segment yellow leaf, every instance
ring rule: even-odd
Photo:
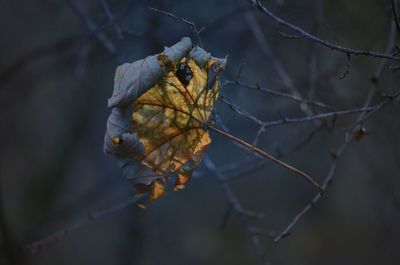
[[[129,179],[135,188],[137,194],[150,193],[149,200],[155,200],[164,195],[169,177],[176,175],[175,190],[183,189],[190,178],[192,173],[199,165],[203,155],[211,141],[207,128],[211,122],[210,117],[217,99],[220,87],[218,77],[226,63],[226,59],[215,58],[199,47],[192,48],[191,40],[183,37],[181,41],[170,47],[166,47],[163,52],[131,63],[125,63],[119,66],[116,71],[113,95],[108,102],[108,106],[112,108],[107,124],[104,145],[104,151],[115,155],[124,175]]]
[[[161,181],[157,180],[156,180],[152,182],[151,189],[151,193],[149,199],[151,201],[152,201],[156,200],[165,195],[166,195],[165,187],[165,183]]]
[[[176,63],[172,71],[168,72],[161,81],[138,98],[133,104],[132,120],[133,122],[132,131],[138,133],[139,139],[144,144],[144,156],[135,158],[158,174],[170,174],[178,171],[184,165],[191,162],[197,167],[207,147],[211,143],[211,139],[205,127],[208,122],[218,96],[219,84],[217,77],[211,87],[207,87],[208,71],[216,62],[208,63],[202,68],[191,58],[183,58],[180,63]],[[189,174],[178,174],[177,188],[181,189],[190,177],[191,170]],[[154,180],[153,184],[158,182]]]
[[[115,145],[119,145],[120,143],[120,138],[118,136],[114,136],[113,138],[112,136],[112,141]]]
[[[195,168],[187,170],[182,168],[181,168],[179,173],[177,175],[175,182],[174,191],[178,191],[184,189],[186,184],[189,180],[194,169]]]

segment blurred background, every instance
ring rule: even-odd
[[[185,36],[190,36],[195,43],[200,43],[188,25],[149,8],[154,7],[194,22],[200,33],[202,47],[217,57],[229,56],[228,66],[222,77],[222,93],[226,99],[263,121],[280,120],[282,116],[294,118],[325,112],[362,107],[368,95],[372,95],[371,105],[385,100],[384,94],[394,94],[399,83],[398,73],[389,69],[396,63],[375,58],[350,56],[350,62],[345,54],[315,45],[304,39],[283,37],[279,32],[292,35],[291,31],[281,27],[243,0],[173,0],[98,0],[94,1],[2,0],[0,4],[0,175],[1,179],[0,216],[0,264],[106,264],[110,265],[189,264],[260,264],[260,259],[238,215],[233,212],[222,228],[229,202],[221,184],[212,172],[201,166],[185,190],[172,193],[143,210],[133,205],[100,219],[94,220],[57,242],[50,243],[32,255],[25,246],[86,217],[88,213],[109,208],[132,197],[133,191],[118,167],[114,158],[103,153],[103,139],[108,116],[107,99],[111,96],[115,69],[121,62],[131,62],[162,51],[164,46],[170,46]],[[337,161],[337,167],[332,184],[324,197],[293,229],[291,235],[274,244],[269,236],[257,236],[271,264],[400,264],[400,178],[399,103],[393,102],[362,124],[368,133],[358,141],[351,142]],[[259,164],[260,160],[218,135],[212,134],[213,142],[208,151],[209,156],[225,177],[235,176],[227,183],[245,209],[265,213],[265,219],[247,219],[251,226],[274,235],[282,231],[295,215],[316,195],[317,191],[297,175],[270,163]],[[392,16],[391,0],[304,0],[270,0],[263,3],[278,15],[320,37],[347,47],[392,52],[397,35]],[[331,154],[346,140],[346,133],[356,121],[359,113],[347,116],[270,127],[258,137],[257,146],[307,172],[321,183],[335,162]],[[259,129],[257,124],[233,111],[220,101],[215,110],[231,133],[249,142],[253,142]],[[331,109],[320,108],[229,83],[235,80],[241,67],[240,80],[245,83],[287,93],[327,104]]]

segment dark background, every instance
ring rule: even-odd
[[[112,92],[114,72],[119,62],[131,62],[159,52],[188,35],[197,42],[189,26],[148,8],[152,6],[165,10],[195,23],[198,28],[205,27],[200,35],[204,49],[219,57],[229,56],[227,68],[221,81],[234,80],[237,71],[245,63],[240,79],[251,84],[259,84],[275,90],[291,92],[274,68],[274,59],[279,61],[302,96],[323,102],[338,110],[361,107],[373,85],[371,80],[381,60],[376,58],[352,56],[350,72],[342,79],[338,78],[346,71],[348,62],[345,54],[315,45],[304,39],[286,39],[278,31],[293,34],[253,8],[244,0],[195,1],[171,0],[147,1],[122,0],[108,1],[117,28],[111,23],[99,1],[1,0],[0,5],[0,97],[1,251],[0,264],[147,264],[260,264],[259,259],[236,215],[232,215],[225,230],[220,227],[229,202],[213,173],[201,167],[184,191],[169,194],[144,210],[133,205],[104,218],[92,221],[59,242],[51,243],[33,255],[24,246],[84,217],[90,212],[111,207],[131,197],[133,193],[129,184],[123,177],[113,157],[105,155],[102,150],[106,121],[110,111],[105,105]],[[290,236],[274,245],[269,237],[259,237],[272,264],[400,264],[400,179],[399,104],[392,103],[363,124],[369,133],[362,140],[351,143],[338,161],[338,167],[332,184],[323,199],[297,225]],[[393,18],[390,0],[301,0],[263,1],[278,15],[324,39],[349,47],[385,51]],[[264,220],[248,220],[251,224],[265,230],[278,232],[316,195],[316,190],[298,176],[268,162],[267,166],[228,183],[245,209],[266,213]],[[269,129],[261,136],[258,146],[274,154],[285,153],[284,160],[304,170],[322,183],[333,161],[331,153],[344,142],[346,132],[357,118],[357,114],[339,118],[333,127],[330,118],[321,129],[315,130],[323,123],[286,124]],[[234,85],[221,88],[226,98],[262,120],[280,119],[282,114],[289,117],[302,117],[306,115],[296,102]],[[212,134],[213,142],[207,153],[218,166],[233,165],[233,174],[238,171],[246,160],[255,161],[253,157],[221,136]],[[255,123],[237,114],[220,102],[216,107],[218,114],[234,135],[251,142],[259,129]],[[381,94],[397,92],[398,74],[389,69],[395,62],[385,63],[372,104],[386,99]],[[245,16],[255,19],[271,49],[272,57],[266,55],[254,35],[255,24],[249,24]],[[100,31],[115,47],[115,53],[108,51],[97,37]],[[86,15],[80,17],[71,7],[76,2]],[[94,30],[86,27],[88,17],[97,25]],[[316,113],[327,111],[315,108]]]

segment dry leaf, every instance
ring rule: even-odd
[[[113,108],[107,124],[107,130],[105,138],[105,152],[115,154],[119,159],[119,163],[126,177],[131,180],[139,193],[150,191],[150,200],[158,199],[165,194],[166,184],[170,175],[177,175],[174,190],[182,189],[199,163],[211,140],[206,128],[218,96],[219,86],[218,76],[225,66],[226,59],[217,59],[198,47],[191,49],[191,40],[183,37],[182,41],[169,48],[165,48],[163,53],[148,57],[130,64],[124,64],[117,68],[113,95],[109,101],[109,106]]]

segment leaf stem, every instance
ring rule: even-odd
[[[224,131],[212,126],[208,126],[208,130],[209,129],[225,137],[242,145],[250,150],[255,152],[262,156],[283,167],[301,176],[307,181],[319,189],[320,193],[322,194],[324,193],[324,189],[314,180],[307,174],[304,172],[284,162],[264,151],[236,137],[225,131]]]

